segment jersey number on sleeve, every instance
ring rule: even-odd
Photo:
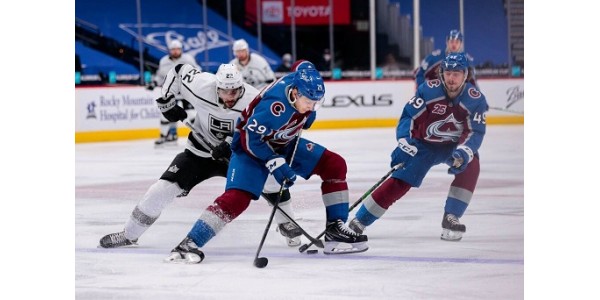
[[[186,80],[189,84],[190,83],[192,82],[194,78],[193,76],[200,73],[202,73],[195,69],[191,69],[182,79],[182,80]]]
[[[486,113],[481,114],[476,112],[474,115],[473,120],[474,121],[480,124],[486,124]]]
[[[415,96],[414,96],[407,102],[415,108],[418,109],[426,102],[421,98],[418,98]]]

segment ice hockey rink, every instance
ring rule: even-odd
[[[272,224],[260,255],[269,258],[268,266],[261,270],[252,264],[271,211],[265,200],[253,201],[245,212],[226,227],[202,249],[207,257],[199,265],[168,264],[163,261],[173,247],[183,239],[199,215],[224,189],[225,178],[214,178],[200,184],[186,198],[177,198],[143,236],[135,248],[113,249],[98,248],[98,241],[105,234],[121,231],[132,210],[148,188],[162,173],[175,155],[184,149],[185,139],[180,138],[178,146],[154,150],[153,140],[75,144],[75,299],[389,299],[524,299],[524,125],[490,125],[480,150],[481,174],[471,204],[461,220],[468,228],[461,242],[440,241],[443,206],[452,177],[443,165],[433,167],[420,188],[411,190],[391,207],[383,218],[367,229],[369,251],[356,254],[332,255],[299,253],[297,248],[288,247]],[[389,154],[395,146],[394,128],[341,130],[307,130],[302,135],[342,155],[347,161],[350,204],[358,199],[389,170]],[[324,230],[325,216],[320,194],[320,181],[317,177],[306,180],[299,179],[291,189],[297,223],[315,237]]]

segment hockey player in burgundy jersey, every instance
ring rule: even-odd
[[[136,245],[138,240],[156,221],[163,210],[177,197],[184,197],[198,184],[212,177],[226,177],[228,162],[231,153],[230,144],[236,122],[243,110],[259,92],[249,84],[243,82],[241,73],[231,64],[222,64],[216,74],[202,72],[190,64],[179,64],[169,71],[161,91],[162,96],[157,100],[159,107],[167,119],[174,123],[187,117],[186,111],[175,103],[174,95],[179,95],[194,105],[196,114],[192,132],[188,136],[186,149],[176,156],[161,176],[148,190],[134,208],[122,231],[106,235],[99,241],[102,248],[112,248]],[[299,246],[301,231],[278,211],[275,216],[279,232],[286,238],[288,246]],[[279,207],[292,218],[294,217],[289,192],[285,192]],[[268,199],[277,197],[278,193],[265,190],[262,195]]]
[[[467,227],[459,222],[471,200],[476,185],[480,170],[478,150],[482,143],[486,129],[485,119],[488,106],[484,95],[475,87],[467,81],[468,65],[467,59],[463,53],[450,53],[442,62],[440,68],[440,79],[430,80],[419,86],[415,95],[405,106],[396,129],[396,138],[398,145],[391,154],[391,165],[404,164],[397,170],[365,200],[349,225],[354,231],[361,233],[382,216],[392,204],[406,194],[411,187],[419,187],[432,166],[445,163],[450,166],[447,172],[455,176],[446,199],[442,223],[442,239],[456,241],[460,240]]]
[[[453,52],[464,52],[463,37],[462,33],[457,30],[451,30],[446,37],[446,48],[443,53],[441,49],[437,49],[423,59],[419,67],[414,70],[414,76],[417,87],[427,80],[439,79],[439,68],[446,55]],[[473,63],[473,59],[469,54],[465,53],[465,56],[469,65],[469,76],[466,80],[477,87],[475,72],[475,70],[472,65]]]
[[[322,179],[321,190],[326,212],[326,228],[324,253],[329,254],[360,252],[367,250],[367,237],[354,232],[345,225],[348,217],[349,195],[346,180],[347,163],[341,156],[316,143],[300,137],[301,130],[309,128],[316,117],[316,110],[320,105],[325,92],[324,82],[320,74],[310,62],[299,64],[297,71],[284,76],[265,88],[245,109],[237,123],[232,144],[232,154],[227,175],[226,190],[202,214],[182,242],[173,249],[165,261],[170,262],[199,263],[203,260],[204,254],[200,249],[226,225],[246,210],[252,199],[258,199],[268,176],[272,174],[280,185],[291,187],[298,177],[309,178],[313,175],[317,175]]]

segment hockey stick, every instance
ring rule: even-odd
[[[400,163],[395,165],[383,176],[383,177],[370,188],[356,201],[349,207],[349,212],[350,212],[357,206],[367,197],[389,177],[393,172],[397,170],[404,165],[404,163]],[[302,253],[308,249],[309,247],[313,245],[312,241],[311,243],[302,245],[299,249],[299,252]],[[323,231],[320,235],[318,235],[316,239],[320,239],[325,233],[327,231]]]
[[[520,111],[509,109],[510,108],[493,107],[490,106],[489,108],[495,110],[497,110],[512,113],[524,115],[524,111]]]
[[[263,246],[273,220],[275,212],[281,199],[283,193],[284,187],[287,182],[287,179],[285,179],[281,185],[278,196],[277,201],[273,204],[274,206],[272,210],[267,224],[265,229],[254,260],[254,266],[258,268],[264,268],[268,263],[268,259],[265,257],[259,257],[260,252]],[[296,154],[297,149],[300,141],[300,137],[302,132],[302,127],[297,135],[297,140],[293,150],[289,165],[291,167]]]
[[[297,226],[304,236],[318,247],[322,248],[324,247],[322,241],[316,239],[309,234],[294,220],[284,211],[278,206],[275,207],[287,218],[293,223]],[[214,150],[215,147],[193,128],[193,125],[186,119],[183,123],[191,130],[197,134],[203,141],[203,142],[209,146],[210,150]],[[263,191],[261,194],[265,199],[269,199]],[[226,163],[229,163],[229,159],[223,158]],[[297,148],[297,143],[296,146]]]

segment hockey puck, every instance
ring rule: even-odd
[[[314,249],[316,250],[308,250],[306,251],[308,255],[309,254],[317,254],[318,252],[318,250]]]

